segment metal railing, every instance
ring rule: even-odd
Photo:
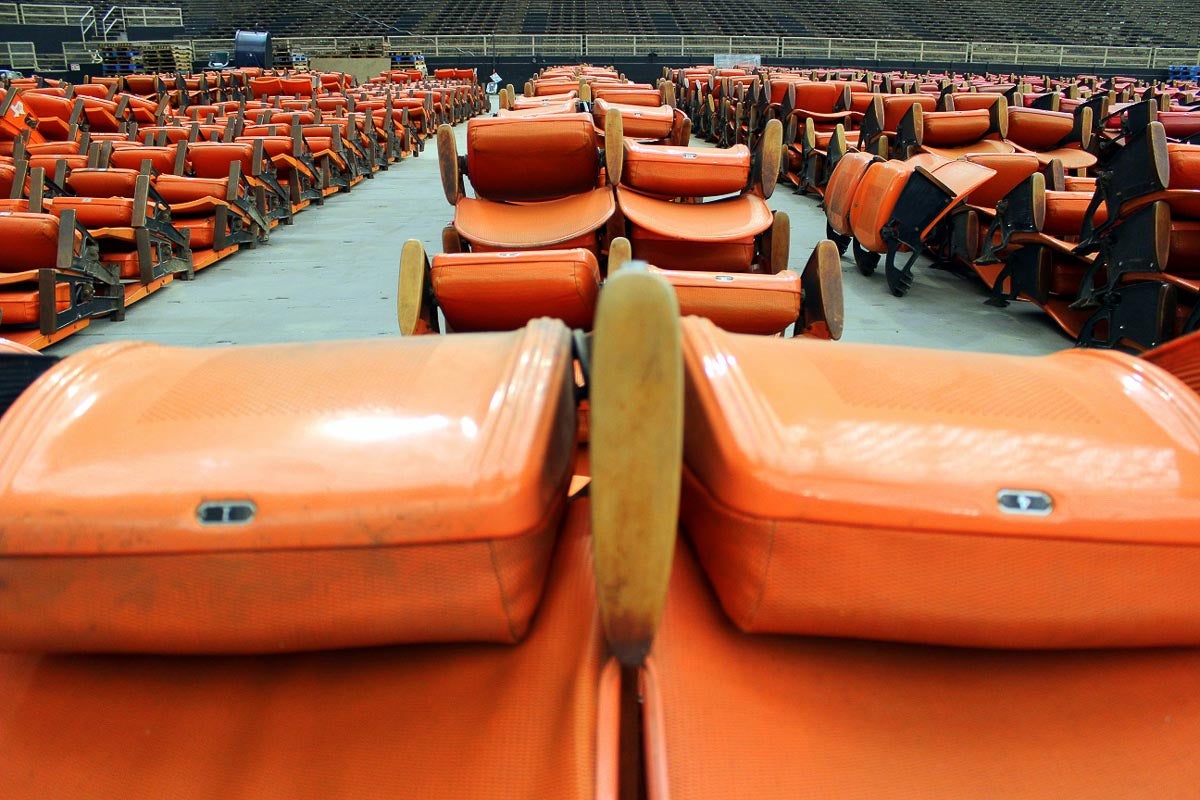
[[[90,18],[94,21],[95,13],[92,6],[70,5],[31,4],[25,3],[20,5],[21,20],[23,24],[36,25],[51,25],[74,26],[81,25],[85,19]]]
[[[105,41],[109,40],[110,36],[115,31],[117,34],[124,33],[125,29],[123,13],[119,7],[113,6],[108,9],[100,20],[99,26],[101,38]]]
[[[302,37],[275,38],[274,47],[313,57],[380,57],[402,52],[420,52],[429,56],[456,58],[500,57],[577,58],[598,59],[655,55],[663,59],[710,62],[714,55],[750,54],[798,66],[821,63],[863,67],[896,63],[933,66],[950,65],[960,69],[978,65],[1054,68],[1075,71],[1138,69],[1162,69],[1174,65],[1200,65],[1200,48],[1156,48],[1000,42],[750,36],[627,36],[592,34],[568,35],[502,35]],[[28,24],[82,25],[92,11],[88,6],[21,4],[21,17]],[[128,24],[153,27],[183,22],[178,10],[119,6]],[[190,44],[196,54],[233,50],[232,39],[193,39]],[[13,6],[0,4],[0,16]],[[68,62],[82,60],[67,54]]]
[[[0,3],[0,25],[15,25],[20,24],[20,15],[18,7],[16,3]]]
[[[127,27],[184,27],[182,10],[178,8],[162,8],[139,6],[117,6]]]
[[[693,57],[701,58],[719,54],[754,53],[765,58],[791,60],[801,64],[809,60],[856,62],[861,61],[966,64],[1004,64],[1087,69],[1158,68],[1180,63],[1200,64],[1200,50],[1189,48],[1164,48],[919,40],[751,36],[641,36],[582,34],[560,35],[386,36],[387,51],[421,51],[430,56],[462,55],[512,57],[533,56],[646,56],[651,54],[667,58]]]
[[[34,70],[38,68],[37,57],[33,42],[0,42],[0,65],[15,70]]]
[[[98,63],[102,60],[99,51],[97,43],[83,41],[75,42],[65,40],[62,44],[62,60],[68,64],[79,64]],[[39,55],[39,59],[44,59],[45,55]]]
[[[302,54],[310,57],[385,57],[387,43],[385,37],[375,36],[362,36],[360,37],[302,37],[274,38],[272,42],[273,50],[287,50],[295,54]],[[203,48],[195,47],[196,52],[209,52]],[[214,48],[232,50],[232,46],[225,48]]]

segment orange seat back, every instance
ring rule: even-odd
[[[133,197],[136,182],[139,172],[135,169],[94,169],[85,168],[73,170],[68,176],[66,181],[67,187],[77,195],[92,198],[123,197]]]
[[[590,114],[525,119],[503,118],[473,118],[467,125],[467,170],[472,186],[480,197],[494,200],[525,201],[548,200],[589,191],[597,185],[600,162],[598,139]]]
[[[802,296],[800,276],[789,269],[774,275],[708,272],[685,270],[652,270],[664,277],[676,292],[681,316],[698,316],[709,320],[724,330],[745,334],[770,335],[781,333],[799,318]]]
[[[456,332],[513,330],[538,317],[558,318],[571,328],[590,329],[600,286],[600,273],[596,258],[589,250],[578,248],[559,250],[443,254],[433,257],[431,273],[433,291],[451,329]]]
[[[0,650],[63,651],[189,653],[272,652],[441,641],[513,642],[522,638],[535,611],[565,505],[577,434],[569,331],[557,321],[541,320],[515,333],[192,350],[131,343],[99,346],[30,387],[0,421],[0,502],[5,510],[5,547],[0,559]],[[112,441],[121,441],[121,459],[112,459]]]
[[[746,631],[862,638],[989,648],[1094,648],[1200,644],[1200,607],[1194,603],[1194,577],[1200,566],[1200,476],[1200,398],[1167,371],[1119,353],[1076,350],[1039,358],[736,336],[701,320],[684,320],[685,400],[685,472],[681,520],[730,619]]]
[[[643,192],[668,197],[706,197],[738,193],[748,185],[751,160],[750,150],[744,144],[722,149],[710,148],[645,145],[626,139],[624,143],[624,160],[622,183]]]
[[[6,244],[0,248],[0,271],[9,272],[56,266],[59,232],[59,219],[53,215],[42,213],[0,211],[0,234]]]

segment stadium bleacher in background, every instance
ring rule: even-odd
[[[1050,4],[1036,0],[997,0],[983,5],[945,0],[849,0],[835,5],[819,0],[795,0],[790,3],[745,0],[735,6],[715,0],[516,0],[414,0],[401,4],[385,0],[140,0],[138,6],[0,3],[0,66],[51,72],[98,59],[90,57],[112,40],[190,40],[201,64],[208,52],[230,48],[236,29],[267,30],[279,39],[294,39],[292,50],[314,56],[381,56],[415,49],[434,56],[545,57],[617,57],[704,58],[716,53],[752,53],[784,63],[875,62],[1055,66],[1070,70],[1166,70],[1169,65],[1200,63],[1200,27],[1195,25],[1194,0],[1071,0]]]
[[[230,36],[238,28],[264,27],[281,36],[342,36],[383,33],[389,28],[425,35],[498,34],[754,35],[816,37],[844,37],[1081,43],[1111,46],[1200,46],[1200,30],[1195,23],[1195,8],[1177,0],[1063,0],[1054,4],[1032,0],[995,0],[989,3],[963,3],[950,0],[850,0],[835,4],[817,0],[795,0],[785,4],[764,0],[745,0],[735,5],[714,0],[568,0],[564,2],[529,0],[507,3],[496,0],[415,0],[403,4],[380,0],[329,2],[310,0],[261,0],[251,3],[234,0],[196,0],[184,4],[155,0],[149,4],[182,6],[187,34],[198,38]],[[369,19],[383,23],[371,31]]]

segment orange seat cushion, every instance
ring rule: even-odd
[[[798,319],[802,295],[799,275],[789,270],[772,275],[720,273],[683,270],[657,270],[673,287],[677,296],[682,316],[693,315],[706,318],[723,329],[739,333],[770,335],[782,332]]]
[[[431,267],[433,291],[450,327],[455,332],[513,330],[538,317],[560,318],[570,328],[591,328],[600,285],[600,272],[596,257],[587,249],[520,252],[440,254],[434,257]]]
[[[844,84],[837,82],[814,82],[796,82],[794,109],[799,111],[801,117],[806,116],[804,112],[827,113],[832,113],[844,94]]]
[[[629,138],[662,139],[670,136],[674,126],[675,116],[672,106],[662,105],[649,106],[638,104],[632,104],[601,98],[593,102],[593,114],[597,126],[603,129],[609,109],[618,109],[622,115],[624,136]]]
[[[923,114],[923,133],[922,144],[931,147],[949,147],[973,143],[987,135],[991,126],[990,113],[984,109],[970,111],[928,112]]]
[[[764,200],[756,195],[743,195],[700,204],[674,203],[647,196],[622,186],[617,189],[618,202],[630,228],[630,239],[635,257],[666,269],[693,269],[715,271],[745,272],[751,268],[756,251],[755,238],[772,225],[773,217]]]
[[[1006,153],[998,154],[985,153],[968,155],[965,159],[995,172],[985,183],[970,190],[967,200],[972,205],[994,209],[999,201],[1041,167],[1039,159],[1034,155],[1026,153]]]
[[[175,228],[181,232],[185,230],[190,231],[189,248],[193,250],[213,248],[215,244],[216,222],[213,215],[201,218],[175,218],[172,223]]]
[[[1063,192],[1046,190],[1045,195],[1045,211],[1041,231],[1054,237],[1077,237],[1081,235],[1084,220],[1093,196],[1091,192]],[[1095,209],[1094,222],[1099,225],[1107,221],[1107,208],[1102,204]]]
[[[79,154],[36,154],[29,157],[29,169],[40,168],[45,170],[48,176],[53,176],[60,162],[65,163],[67,171],[80,168],[86,168],[88,164],[88,156]]]
[[[59,231],[59,219],[53,215],[33,212],[15,212],[5,211],[0,213],[0,238],[5,243],[0,249],[0,271],[22,271],[33,268],[52,267],[56,266]]]
[[[687,468],[681,519],[729,616],[743,630],[998,648],[1079,648],[1200,644],[1200,608],[1194,602],[1194,579],[1200,563],[1200,462],[1200,399],[1173,376],[1137,359],[1113,352],[1075,351],[1033,358],[733,336],[699,319],[684,320],[687,377],[685,456]]]
[[[593,100],[598,104],[601,99],[609,103],[617,103],[623,106],[633,106],[655,108],[663,105],[663,97],[659,90],[650,87],[632,88],[621,85],[611,86],[599,84],[592,88]],[[630,133],[627,128],[626,134]]]
[[[176,149],[172,146],[139,146],[131,148],[118,148],[113,151],[110,160],[110,165],[115,168],[139,169],[145,159],[150,161],[153,172],[163,174],[171,173],[174,168]]]
[[[79,196],[93,198],[107,198],[112,197],[129,198],[133,197],[138,174],[137,169],[75,169],[67,178],[67,187]]]
[[[771,212],[764,200],[756,195],[745,195],[699,204],[686,204],[669,202],[645,195],[622,186],[617,189],[618,202],[623,213],[631,224],[662,236],[678,240],[711,243],[738,241],[761,233],[771,226],[773,219]],[[656,261],[657,266],[670,267],[674,265]]]
[[[167,203],[173,205],[193,202],[207,198],[223,200],[228,196],[228,178],[197,178],[169,175],[159,175],[155,180],[155,188]]]
[[[954,160],[968,155],[984,153],[1011,153],[1016,152],[1016,146],[1010,141],[988,138],[957,146],[937,146],[926,144],[920,148],[926,153],[937,155],[948,160]]]
[[[1009,108],[1007,137],[1020,146],[1033,150],[1048,150],[1056,148],[1072,131],[1074,124],[1073,114],[1014,106]]]
[[[53,214],[60,215],[64,210],[72,209],[76,212],[78,223],[88,229],[131,227],[135,201],[129,198],[117,197],[56,197],[48,201],[48,207]]]
[[[685,147],[641,144],[625,139],[622,183],[639,191],[667,197],[705,197],[739,193],[747,186],[750,167],[750,151],[744,144],[725,149]]]
[[[880,96],[884,114],[883,127],[885,131],[895,132],[903,118],[914,105],[920,105],[923,112],[934,112],[937,106],[937,97],[929,95],[919,95],[905,94],[899,95],[888,94]]]
[[[477,198],[462,198],[455,207],[454,226],[462,236],[473,243],[491,248],[514,249],[530,249],[550,247],[575,241],[602,228],[615,211],[616,206],[611,188],[598,188],[585,193],[545,202],[515,204],[495,202]]]
[[[5,549],[0,561],[0,650],[190,653],[274,652],[436,641],[515,641],[522,638],[537,605],[570,480],[576,428],[569,331],[560,323],[541,319],[517,333],[203,350],[120,344],[94,348],[69,367],[71,391],[51,375],[21,397],[0,422],[0,503],[6,510]],[[112,441],[122,442],[122,459],[112,459]]]
[[[1003,94],[992,92],[954,92],[952,96],[955,111],[964,111],[987,110],[1004,98]]]
[[[5,326],[38,324],[40,318],[39,293],[35,282],[28,288],[4,285],[0,290],[0,321]],[[61,313],[70,307],[70,285],[64,282],[55,285],[56,310]]]
[[[931,798],[1104,798],[1187,797],[1200,781],[1200,768],[1193,756],[1200,729],[1200,649],[1175,649],[1036,652],[962,649],[804,637],[760,636],[740,633],[724,618],[687,547],[677,549],[664,616],[652,653],[653,672],[643,682],[649,797],[653,800],[791,800],[808,797],[847,800],[927,800]],[[793,578],[802,591],[809,577]]]
[[[256,166],[253,162],[253,145],[244,143],[199,142],[188,145],[188,159],[192,165],[195,176],[205,178],[220,178],[228,176],[231,162],[240,161],[243,175],[252,175]]]

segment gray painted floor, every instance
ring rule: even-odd
[[[190,282],[177,281],[129,309],[125,322],[94,321],[87,329],[48,349],[62,356],[104,341],[123,339],[196,346],[319,340],[397,335],[395,316],[396,279],[401,246],[407,238],[420,238],[430,253],[440,252],[440,230],[453,216],[442,192],[435,145],[431,140],[422,156],[405,160],[351,189],[297,215],[294,226],[277,228],[259,249],[238,253],[201,272]],[[844,340],[1021,354],[1044,354],[1072,345],[1035,307],[1020,303],[1000,310],[985,305],[982,284],[918,265],[915,287],[903,300],[889,295],[881,272],[871,279],[860,276],[848,255],[843,261],[846,316]],[[825,219],[815,200],[793,195],[789,186],[781,185],[769,203],[789,214],[792,222],[791,268],[801,271],[814,245],[824,236]],[[460,152],[464,152],[466,124],[457,127]]]

